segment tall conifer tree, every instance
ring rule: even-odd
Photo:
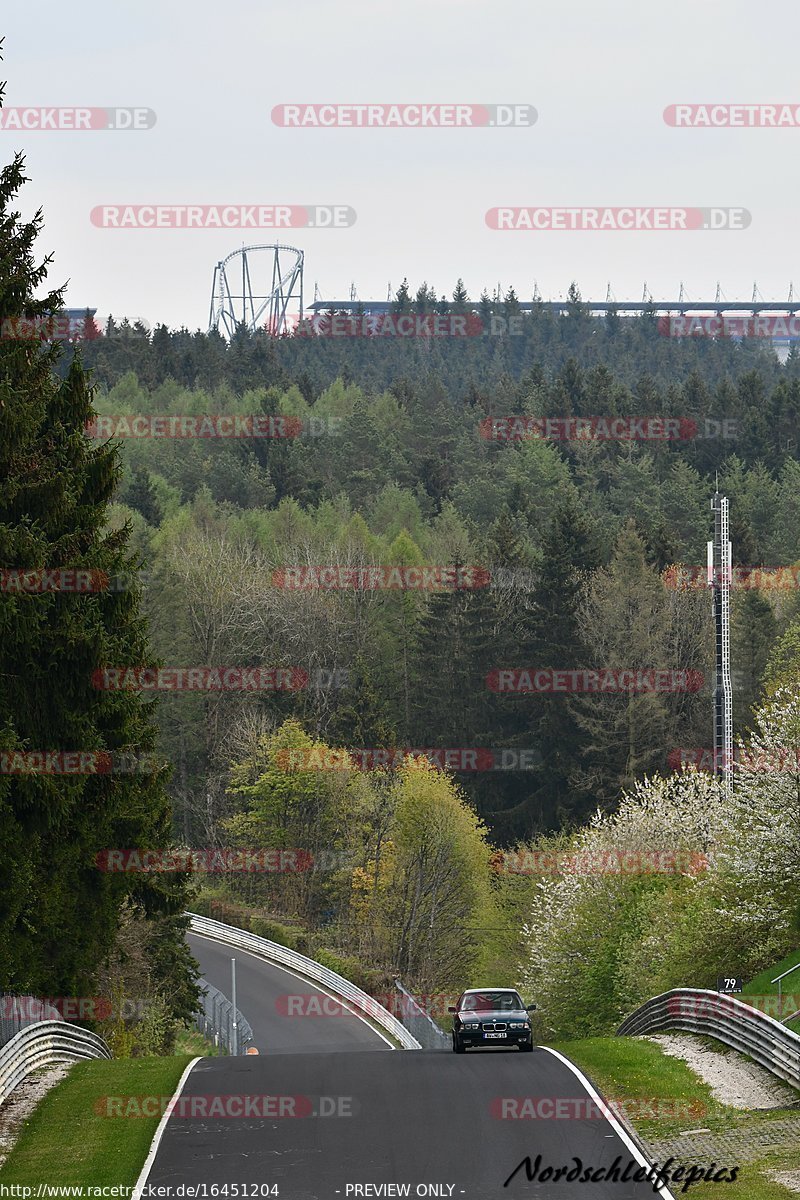
[[[38,590],[19,590],[11,572],[91,571],[93,581],[128,575],[137,567],[127,547],[128,529],[108,533],[105,516],[120,472],[116,447],[93,443],[84,430],[93,416],[91,387],[76,355],[62,381],[54,372],[61,353],[58,344],[14,335],[22,331],[9,322],[56,313],[63,303],[60,290],[40,295],[51,259],[37,265],[34,246],[43,224],[40,211],[28,222],[14,208],[26,178],[21,155],[0,171],[0,318],[5,336],[0,339],[0,566],[4,571],[0,594],[0,804],[0,989],[48,994],[81,994],[114,941],[121,907],[128,897],[149,913],[174,914],[182,910],[182,887],[159,876],[110,873],[98,869],[97,857],[104,849],[167,846],[171,818],[161,772],[139,771],[69,774],[32,770],[32,751],[152,755],[155,739],[152,704],[135,692],[97,690],[92,674],[104,666],[146,665],[150,660],[138,591],[108,588],[81,592],[53,588],[54,576]]]

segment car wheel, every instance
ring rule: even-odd
[[[453,1052],[462,1054],[465,1052],[465,1048],[461,1039],[454,1031],[453,1036]]]
[[[529,1043],[520,1043],[520,1047],[519,1047],[522,1052],[533,1052],[533,1046],[532,1041]]]

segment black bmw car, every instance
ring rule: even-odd
[[[532,1051],[533,1045],[529,1013],[537,1008],[535,1004],[525,1006],[519,994],[513,989],[470,989],[461,994],[456,1006],[448,1009],[454,1014],[452,1040],[454,1053],[463,1053],[470,1047],[518,1047],[520,1051]]]

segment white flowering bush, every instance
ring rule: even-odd
[[[756,731],[747,746],[740,747],[732,803],[726,808],[717,856],[717,869],[726,879],[725,904],[719,915],[733,927],[747,932],[748,937],[771,944],[799,940],[798,913],[800,898],[800,687],[780,687],[756,715]]]
[[[711,775],[691,768],[670,776],[645,779],[623,798],[614,815],[597,813],[589,825],[568,839],[566,859],[558,860],[559,872],[541,877],[524,934],[528,950],[520,967],[520,985],[540,1004],[543,1023],[549,1031],[566,1037],[612,1033],[623,1017],[650,996],[676,986],[713,987],[721,974],[754,974],[799,944],[800,880],[800,688],[782,688],[761,708],[751,745],[740,747],[732,798]],[[552,849],[552,841],[533,849]],[[667,870],[651,869],[660,862]]]

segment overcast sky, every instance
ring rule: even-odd
[[[407,276],[413,289],[424,280],[449,294],[460,274],[473,297],[500,284],[529,299],[536,280],[543,296],[557,298],[575,278],[585,297],[604,298],[609,280],[616,298],[641,297],[645,279],[654,297],[676,297],[682,280],[690,298],[713,297],[718,279],[727,299],[750,297],[755,279],[764,298],[785,298],[790,279],[800,286],[794,251],[799,220],[800,128],[675,129],[664,123],[663,110],[672,103],[800,103],[797,4],[782,0],[760,8],[748,0],[678,0],[670,5],[623,0],[543,4],[536,0],[299,0],[278,4],[268,0],[118,0],[86,6],[45,0],[4,11],[6,106],[136,106],[156,110],[156,126],[144,131],[0,131],[4,161],[24,149],[30,177],[23,211],[44,206],[46,224],[40,250],[56,253],[51,283],[69,280],[67,303],[175,326],[206,327],[214,263],[243,244],[276,240],[269,230],[95,228],[89,219],[93,207],[111,204],[342,204],[356,210],[351,228],[283,231],[279,238],[305,250],[307,296],[344,297],[354,281],[360,298],[383,298]],[[495,231],[486,227],[486,210],[499,205],[743,206],[753,215],[748,229],[720,232]],[[376,128],[288,129],[273,124],[270,112],[277,103],[523,103],[535,106],[539,121],[531,128],[380,129]]]

